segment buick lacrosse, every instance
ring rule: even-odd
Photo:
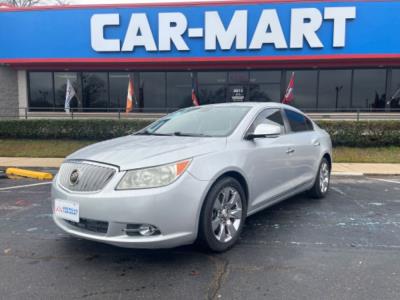
[[[182,109],[158,120],[135,134],[95,144],[82,149],[67,157],[54,180],[52,187],[53,217],[56,224],[67,233],[82,238],[124,247],[141,248],[166,248],[198,242],[214,251],[225,251],[234,245],[238,239],[247,216],[301,192],[308,191],[312,197],[321,198],[328,193],[332,161],[330,136],[300,111],[292,107],[276,103],[228,103]]]

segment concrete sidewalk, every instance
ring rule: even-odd
[[[400,175],[400,164],[378,164],[356,163],[334,163],[333,170],[333,175]],[[28,158],[6,157],[0,157],[0,167],[16,167],[41,168],[58,168],[64,159],[62,158]]]

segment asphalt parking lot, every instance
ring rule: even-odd
[[[400,178],[333,177],[331,193],[323,200],[312,200],[303,195],[297,196],[248,218],[239,244],[229,252],[222,254],[205,253],[192,246],[168,250],[141,250],[123,249],[69,237],[56,228],[51,219],[49,184],[18,188],[9,188],[29,184],[37,184],[37,181],[0,179],[0,299],[7,299],[151,299],[371,299],[400,299]]]

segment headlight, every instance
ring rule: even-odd
[[[190,164],[191,160],[185,160],[170,164],[148,168],[132,170],[127,172],[123,177],[117,186],[116,190],[142,189],[160,187],[168,185],[172,183],[180,177],[186,170]]]

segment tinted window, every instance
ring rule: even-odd
[[[310,109],[312,110],[316,108],[317,81],[317,71],[311,70],[303,70],[299,71],[293,71],[295,74],[294,99],[291,105],[292,105],[298,108],[306,109]],[[287,78],[285,88],[287,87],[292,71],[286,71]]]
[[[251,71],[250,74],[250,82],[253,83],[276,83],[280,84],[281,80],[281,71]]]
[[[145,112],[161,111],[165,111],[166,99],[166,77],[164,72],[144,72],[140,74],[140,89],[141,103],[143,103]]]
[[[350,106],[351,86],[351,70],[321,70],[320,73],[319,83],[318,102],[318,108],[324,110],[328,110],[338,108],[347,108]]]
[[[312,124],[310,129],[309,126],[307,123],[311,123],[312,122],[305,117],[305,116],[294,111],[285,109],[285,112],[290,125],[292,131],[295,132],[300,132],[310,130],[312,129]]]
[[[392,78],[390,92],[389,96],[387,102],[388,100],[389,107],[392,109],[400,109],[400,69],[393,69],[392,72]]]
[[[30,109],[35,108],[39,108],[39,107],[51,109],[54,105],[54,99],[52,79],[52,73],[48,72],[29,72],[30,102]]]
[[[386,69],[359,69],[354,71],[354,75],[352,107],[357,108],[378,108],[382,109],[385,107],[386,99],[385,89],[386,89]]]
[[[201,106],[183,109],[167,116],[155,122],[139,133],[140,134],[176,135],[203,136],[211,136],[220,137],[230,135],[250,109],[249,107],[237,107],[227,106],[213,107]]]
[[[168,108],[182,108],[192,106],[192,100],[191,96],[192,88],[192,78],[190,72],[167,72],[167,104]]]
[[[259,114],[249,129],[249,132],[253,132],[258,125],[261,124],[270,124],[277,125],[281,127],[281,131],[284,132],[284,123],[280,109],[275,109],[271,108],[263,111]]]
[[[120,108],[123,109],[126,107],[126,103],[128,87],[129,79],[129,73],[110,73],[109,75],[110,89],[110,107],[114,109]],[[131,76],[134,86],[138,84],[135,82],[133,76]],[[115,111],[117,110],[113,110],[111,111]]]
[[[82,73],[83,87],[84,107],[89,108],[93,108],[88,111],[93,111],[97,110],[102,111],[107,111],[103,108],[108,108],[108,74],[105,72],[94,72],[92,73]]]
[[[78,84],[78,80],[77,73],[63,72],[55,72],[54,75],[55,102],[56,107],[64,108],[65,104],[66,91],[67,85],[69,79],[74,89],[78,96],[73,97],[70,104],[70,108],[82,107],[81,98],[78,93],[79,93]]]

